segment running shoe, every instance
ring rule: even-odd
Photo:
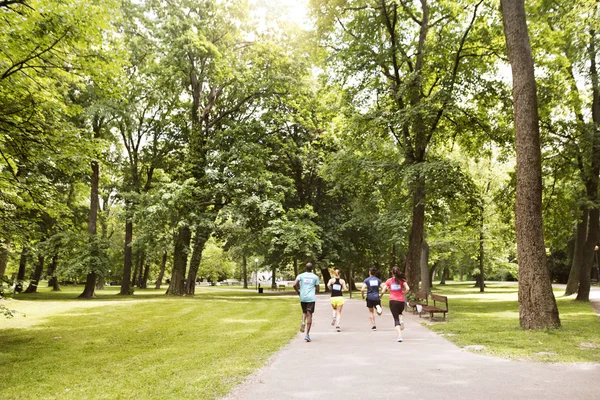
[[[336,330],[337,332],[341,332],[341,330],[339,326],[336,326]]]
[[[336,318],[334,317],[332,317],[331,326],[334,326],[336,321]]]
[[[382,307],[380,305],[376,305],[376,308],[375,306],[377,314],[380,315],[382,314]]]
[[[376,326],[373,326],[372,329],[372,331],[376,331],[377,330]]]
[[[403,340],[402,336],[401,335],[397,337],[397,342],[402,342]]]
[[[306,323],[302,322],[300,328],[300,332],[304,332],[305,330],[305,324]]]
[[[304,339],[306,342],[311,342],[311,339],[309,335],[306,335]]]

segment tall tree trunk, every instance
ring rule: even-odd
[[[482,205],[480,212],[479,240],[479,254],[478,258],[479,264],[479,291],[483,293],[485,289],[485,273],[484,268],[485,264],[484,259],[485,261],[484,243],[485,245],[484,218],[484,208]]]
[[[173,264],[170,284],[166,294],[176,296],[183,296],[185,293],[185,285],[184,285],[190,241],[191,241],[191,229],[186,225],[178,230],[175,237],[174,250]]]
[[[599,230],[600,216],[600,210],[596,209],[592,209],[589,213],[588,237],[585,244],[584,253],[584,260],[581,271],[579,288],[576,300],[583,301],[589,301],[589,296],[591,285],[591,272],[594,260],[595,245],[597,245],[600,234]]]
[[[137,252],[136,257],[136,264],[134,276],[132,283],[133,285],[139,287],[137,288],[141,288],[141,284],[143,271],[143,268],[145,260],[145,253],[141,249]]]
[[[420,174],[416,179],[413,195],[412,216],[411,233],[410,231],[408,251],[406,257],[405,272],[410,290],[414,292],[419,290],[419,282],[418,273],[420,269],[421,255],[422,245],[424,232],[425,210],[425,183],[424,178]]]
[[[246,255],[243,255],[242,260],[242,272],[243,288],[246,289],[248,288],[247,265],[247,259]]]
[[[20,257],[19,268],[17,274],[17,281],[15,289],[15,293],[20,293],[23,289],[23,283],[25,276],[26,270],[26,266],[28,254],[28,250],[26,246],[23,246]]]
[[[297,277],[299,275],[298,266],[298,261],[295,257],[293,261],[294,277]]]
[[[151,263],[149,262],[144,262],[144,265],[143,272],[144,270],[140,284],[140,288],[145,289],[147,288],[147,284],[149,276]]]
[[[515,213],[518,263],[519,267],[519,303],[520,325],[525,329],[560,328],[559,315],[552,289],[547,263],[543,236],[541,158],[534,65],[527,28],[524,0],[501,0],[501,4],[504,29],[513,79],[513,93],[514,101],[517,169],[516,200]]]
[[[55,291],[60,291],[60,289],[57,276],[56,275],[56,271],[58,263],[58,254],[55,252],[50,263],[48,267],[47,276],[48,274],[48,287],[52,287],[54,292]]]
[[[88,224],[88,233],[91,246],[91,251],[92,265],[89,266],[90,270],[87,275],[84,290],[78,297],[88,299],[94,297],[96,281],[97,276],[95,270],[97,268],[96,263],[99,256],[99,251],[97,241],[97,218],[99,203],[99,199],[98,195],[99,191],[99,165],[98,161],[94,160],[91,163],[91,171],[92,169],[91,182],[90,209]]]
[[[202,254],[207,240],[212,232],[207,228],[197,228],[194,237],[192,255],[190,261],[188,276],[186,282],[185,294],[190,295],[195,295],[195,290],[198,270],[202,259]]]
[[[320,268],[323,277],[323,281],[325,284],[331,279],[331,275],[328,269],[326,268]],[[325,292],[329,292],[329,288],[325,285]]]
[[[421,255],[421,270],[420,274],[421,278],[421,290],[427,292],[431,292],[431,284],[428,265],[429,255],[429,246],[427,242],[423,240]]]
[[[24,293],[36,293],[43,270],[45,257],[42,255],[38,255],[38,260],[36,264],[29,284],[27,288]]]
[[[10,240],[6,239],[2,240],[0,240],[0,277],[4,276],[5,275],[7,266],[9,253],[10,249]]]
[[[128,211],[127,213],[125,228],[124,262],[123,274],[121,282],[120,295],[127,295],[131,294],[131,278],[133,258],[132,248],[131,244],[133,239],[133,223],[132,218]]]
[[[448,270],[445,266],[442,270],[440,283],[438,284],[443,285],[447,284],[446,283],[446,279],[448,275]]]
[[[271,287],[272,289],[276,289],[277,288],[276,279],[276,266],[272,266]]]
[[[581,269],[583,269],[584,251],[587,233],[587,228],[589,216],[589,212],[584,205],[580,209],[582,214],[581,219],[577,224],[575,241],[572,260],[571,267],[565,291],[565,296],[569,296],[577,292],[579,287]]]
[[[600,171],[600,85],[598,75],[596,60],[596,37],[595,30],[591,28],[589,49],[590,61],[590,72],[593,90],[592,93],[592,127],[593,140],[592,145],[592,168],[590,180],[590,186],[588,190],[588,196],[590,200],[597,204],[598,202],[598,191]],[[576,300],[589,301],[589,295],[591,284],[591,271],[594,260],[594,248],[598,244],[599,234],[600,212],[599,208],[594,208],[589,211],[588,231],[588,235],[585,246],[583,267],[580,276],[580,284]]]
[[[161,266],[158,277],[156,281],[156,284],[155,289],[159,289],[161,288],[162,280],[163,280],[167,262],[168,253],[165,251],[163,254],[162,259]]]

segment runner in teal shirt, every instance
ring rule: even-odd
[[[319,277],[313,273],[313,265],[310,263],[306,263],[306,272],[305,272],[297,276],[294,283],[294,288],[299,295],[303,314],[300,330],[302,332],[306,331],[305,340],[308,342],[312,341],[309,335],[312,322],[312,315],[315,309],[316,293],[319,292]]]

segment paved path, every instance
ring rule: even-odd
[[[420,400],[442,400],[569,399],[600,399],[600,364],[542,364],[511,361],[475,354],[458,347],[419,324],[419,317],[405,312],[404,342],[398,344],[392,318],[387,307],[377,321],[378,331],[371,331],[367,308],[362,300],[347,298],[343,311],[342,332],[337,333],[330,324],[331,312],[327,295],[319,295],[311,333],[312,343],[306,343],[301,333],[271,359],[268,365],[251,375],[245,383],[237,387],[225,400],[339,399],[352,400],[413,398]]]

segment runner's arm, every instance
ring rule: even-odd
[[[380,295],[378,296],[381,298],[382,298],[384,294],[387,290],[388,288],[386,284],[382,284],[382,291]]]
[[[410,289],[407,283],[405,281],[403,284],[403,288],[402,293],[405,294],[408,292],[409,292]]]

